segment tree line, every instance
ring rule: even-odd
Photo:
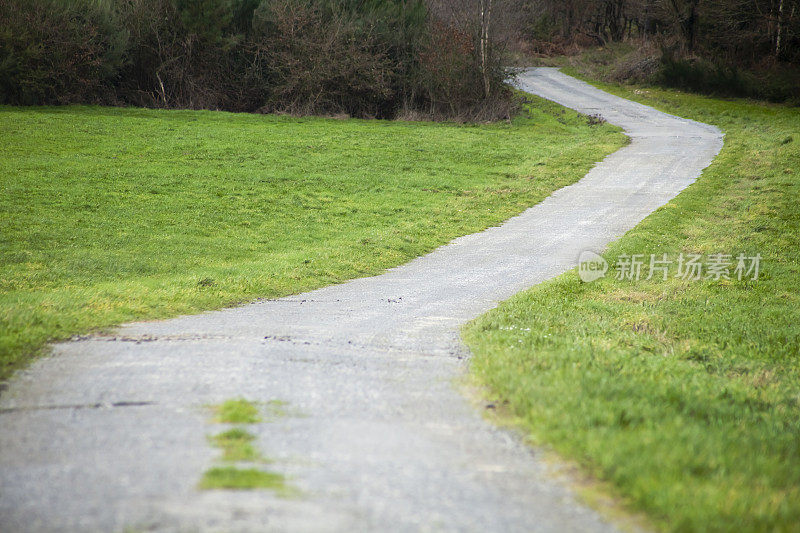
[[[522,0],[515,2],[521,22],[518,29],[522,38],[531,42],[562,46],[571,44],[607,46],[622,42],[631,42],[642,49],[653,57],[653,49],[658,53],[657,61],[648,63],[658,71],[652,73],[660,82],[696,90],[762,97],[775,100],[800,99],[800,0]]]
[[[510,74],[504,52],[509,43],[548,53],[562,53],[572,47],[634,43],[637,52],[620,67],[617,79],[654,82],[705,92],[800,101],[800,0],[0,0],[0,103],[21,105],[82,103],[305,114],[345,114],[359,117],[488,120],[508,117],[516,105],[512,92],[503,83]]]
[[[503,82],[508,73],[487,33],[482,33],[478,14],[462,20],[442,15],[431,3],[420,0],[0,0],[0,104],[43,104],[93,103],[171,108],[196,108],[305,114],[345,114],[361,117],[417,116],[474,119],[490,119],[508,116],[514,100]]]
[[[726,54],[733,59],[772,57],[788,61],[798,61],[800,52],[800,13],[797,0],[536,0],[526,4],[533,20],[542,17],[549,18],[551,35],[557,34],[564,38],[583,35],[601,44],[623,40],[630,37],[669,36],[686,51],[692,52],[700,45]]]

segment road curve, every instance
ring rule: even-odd
[[[485,422],[452,382],[465,371],[465,351],[460,344],[457,327],[517,292],[573,267],[581,250],[603,248],[694,181],[722,147],[722,134],[714,127],[671,116],[606,93],[550,68],[524,71],[518,83],[525,90],[624,127],[632,142],[594,167],[584,178],[500,226],[458,239],[432,253],[380,275],[285,298],[166,321],[125,325],[112,337],[96,337],[55,345],[53,353],[17,375],[0,398],[0,531],[395,531],[444,530],[475,531],[614,531],[614,527],[580,503],[537,454],[508,433]],[[273,461],[268,468],[286,474],[303,495],[282,500],[269,492],[200,492],[195,488],[204,470],[214,465],[219,452],[208,445],[207,436],[218,431],[203,406],[235,397],[289,402],[289,415],[254,425],[258,448]]]

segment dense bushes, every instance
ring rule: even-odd
[[[619,43],[600,48],[590,48],[569,58],[569,64],[584,75],[617,83],[633,83],[669,87],[704,94],[723,97],[742,97],[800,106],[800,67],[768,61],[747,68],[738,66],[717,58],[713,60],[704,58],[698,54],[687,55],[667,46],[660,47],[652,42],[633,41],[626,43]]]
[[[751,97],[779,102],[800,102],[800,0],[569,0],[524,0],[517,25],[528,50],[543,55],[574,52],[594,46],[613,49],[626,42],[637,49],[617,59],[610,80],[652,83],[715,95]]]
[[[776,102],[784,102],[800,106],[800,70],[774,63],[756,68],[742,69],[733,64],[708,60],[697,57],[678,57],[666,49],[661,55],[659,68],[651,80],[661,85],[706,94],[721,96],[748,97]]]
[[[465,118],[506,116],[511,96],[502,83],[507,74],[495,56],[487,69],[492,89],[488,99],[483,88],[483,65],[477,60],[475,28],[467,24],[460,28],[433,17],[422,0],[0,0],[0,102],[11,104],[95,103],[299,113],[345,114],[367,117],[392,117],[404,112]]]
[[[348,11],[345,6],[325,5],[314,3],[299,4],[293,0],[275,0],[261,4],[254,13],[252,48],[256,63],[253,77],[267,80],[265,109],[297,113],[332,112],[340,111],[356,115],[380,116],[392,113],[394,99],[399,92],[398,81],[404,74],[405,50],[391,48],[391,32],[381,33],[374,20]],[[399,17],[391,21],[393,30],[399,31],[405,21]]]
[[[21,1],[0,0],[0,88],[3,102],[25,104],[46,103],[64,103],[80,100],[96,100],[108,97],[109,89],[123,63],[127,44],[126,32],[120,31],[112,12],[90,2],[57,2],[53,0]]]

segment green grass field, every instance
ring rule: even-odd
[[[633,281],[615,279],[613,274],[592,283],[581,283],[575,270],[518,295],[467,326],[464,335],[475,355],[471,369],[496,401],[507,402],[512,417],[537,443],[546,444],[608,483],[629,507],[646,512],[656,526],[669,531],[800,531],[800,109],[736,101],[726,101],[656,89],[601,86],[605,89],[675,114],[718,125],[726,134],[724,150],[696,183],[613,245],[603,255],[612,262],[621,254],[709,254],[762,255],[759,281],[686,281],[676,278]]]
[[[83,107],[45,108],[0,107],[0,380],[27,362],[50,341],[136,319],[152,319],[226,306],[262,297],[276,297],[379,272],[424,253],[456,237],[497,224],[547,196],[552,191],[580,178],[591,165],[626,142],[614,127],[590,127],[584,118],[541,100],[532,100],[528,113],[507,124],[472,125],[321,119],[205,112]]]

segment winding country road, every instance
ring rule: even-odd
[[[574,267],[580,251],[601,249],[692,183],[720,150],[723,137],[717,128],[668,115],[608,94],[552,69],[529,69],[518,78],[521,88],[587,114],[597,114],[624,128],[632,143],[606,158],[576,184],[563,189],[503,225],[470,235],[384,274],[281,299],[166,321],[125,325],[112,337],[94,337],[56,345],[52,354],[17,375],[0,398],[0,531],[503,531],[614,531],[614,526],[580,503],[538,455],[505,431],[492,427],[458,391],[454,380],[465,373],[465,350],[459,342],[458,327],[519,291]],[[263,402],[288,401],[289,415],[254,425],[258,448],[273,461],[268,468],[286,474],[303,496],[282,499],[267,491],[197,491],[197,482],[219,455],[206,438],[222,428],[209,422],[206,405],[237,397]]]

